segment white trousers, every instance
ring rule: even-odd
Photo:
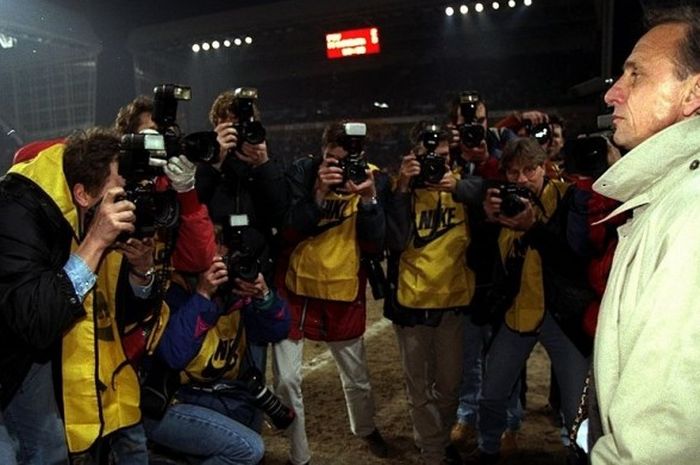
[[[361,337],[346,341],[326,342],[338,369],[343,389],[352,433],[360,437],[368,436],[376,427],[374,421],[375,408],[370,384],[363,338]],[[305,420],[303,398],[301,387],[302,380],[303,340],[296,341],[287,339],[273,345],[273,369],[275,393],[288,405],[294,408],[297,417],[286,432],[290,440],[290,460],[295,465],[300,465],[309,461],[311,456],[305,429]]]

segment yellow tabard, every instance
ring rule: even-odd
[[[87,313],[63,338],[62,359],[62,374],[64,413],[67,441],[70,452],[80,452],[89,448],[95,440],[119,429],[133,425],[140,421],[139,399],[140,395],[138,379],[132,367],[126,361],[115,319],[114,299],[122,256],[116,252],[110,252],[104,257],[98,271],[97,284],[86,296],[83,305]],[[94,379],[97,368],[98,379]]]
[[[527,247],[524,259],[519,292],[510,308],[506,313],[505,318],[506,325],[514,331],[523,332],[530,332],[536,330],[540,325],[544,316],[544,296],[541,258],[538,252],[532,248]],[[536,219],[545,223],[556,210],[559,201],[564,194],[569,185],[560,181],[550,180],[545,186],[539,200],[544,208],[544,213],[539,207],[535,207]],[[502,228],[499,238],[499,247],[504,264],[506,258],[510,253],[514,253],[514,242],[523,235],[524,231],[517,231],[507,228]]]
[[[199,352],[190,362],[181,374],[181,383],[185,384],[193,381],[200,382],[208,382],[223,379],[233,380],[237,378],[241,363],[243,359],[246,347],[245,331],[241,330],[241,312],[237,310],[219,317],[214,328],[210,329],[206,334]]]
[[[475,283],[474,274],[467,266],[465,253],[470,240],[469,227],[466,217],[465,207],[453,200],[451,193],[416,189],[413,194],[414,202],[414,224],[416,228],[406,249],[401,254],[399,264],[397,297],[400,304],[409,308],[432,309],[441,309],[468,305],[473,295]]]
[[[330,192],[324,199],[322,209],[322,217],[318,225],[322,232],[306,239],[296,246],[291,255],[289,267],[286,274],[285,284],[291,291],[299,295],[328,300],[351,302],[357,297],[359,286],[358,274],[360,263],[360,252],[356,232],[357,211],[360,197],[354,194],[346,195]]]

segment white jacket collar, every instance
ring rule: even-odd
[[[606,171],[592,186],[595,191],[607,197],[624,202],[633,201],[617,210],[627,210],[648,202],[653,199],[655,193],[653,187],[661,180],[667,177],[672,170],[692,161],[691,157],[700,158],[700,117],[693,117],[675,124],[661,131],[640,144],[628,153]]]

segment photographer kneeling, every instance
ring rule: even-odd
[[[256,407],[264,408],[276,426],[284,428],[293,420],[294,414],[276,401],[262,383],[262,375],[253,365],[249,344],[268,344],[286,337],[289,327],[289,313],[286,305],[268,285],[260,272],[250,277],[236,277],[235,252],[223,244],[221,232],[218,236],[218,254],[207,271],[198,274],[175,272],[165,299],[172,311],[169,322],[150,367],[144,389],[142,408],[146,417],[145,424],[149,439],[170,449],[196,458],[208,464],[229,463],[255,465],[262,459],[264,448],[260,433],[254,430]]]
[[[560,385],[562,408],[566,425],[569,429],[574,419],[588,368],[588,362],[555,317],[563,307],[586,306],[587,285],[585,261],[574,252],[568,240],[567,222],[570,193],[568,184],[546,178],[544,164],[547,153],[533,138],[520,138],[506,144],[501,161],[501,167],[509,183],[488,190],[484,208],[488,218],[502,226],[498,239],[500,255],[499,260],[505,275],[490,299],[495,316],[501,323],[494,336],[488,352],[479,411],[480,447],[482,463],[495,463],[499,460],[500,438],[506,428],[506,414],[509,397],[528,356],[538,341],[547,349]]]

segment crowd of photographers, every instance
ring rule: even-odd
[[[451,104],[447,122],[419,121],[410,135],[412,149],[402,157],[398,174],[388,175],[363,151],[367,128],[362,122],[344,121],[329,124],[322,134],[320,156],[301,159],[285,170],[270,154],[253,87],[220,93],[210,109],[212,130],[183,135],[177,123],[177,102],[190,99],[190,88],[164,84],[120,109],[113,129],[95,128],[21,149],[0,186],[0,215],[14,220],[0,224],[0,463],[9,464],[129,464],[149,464],[149,449],[207,464],[258,464],[264,460],[263,419],[286,431],[290,441],[289,464],[304,465],[312,460],[305,427],[302,370],[304,339],[325,342],[337,365],[352,431],[377,458],[392,454],[377,425],[365,350],[367,283],[375,298],[384,298],[384,315],[394,323],[417,451],[426,465],[462,464],[464,451],[473,448],[480,463],[496,463],[514,447],[523,419],[524,365],[536,342],[541,342],[550,356],[556,380],[553,407],[566,432],[571,431],[587,373],[594,325],[584,324],[597,299],[595,283],[588,282],[587,272],[608,247],[592,240],[589,220],[591,200],[606,211],[613,207],[592,195],[589,184],[608,166],[611,146],[600,136],[563,144],[563,121],[536,111],[517,113],[490,128],[486,103],[477,92],[461,92]],[[273,389],[265,384],[270,347]]]

